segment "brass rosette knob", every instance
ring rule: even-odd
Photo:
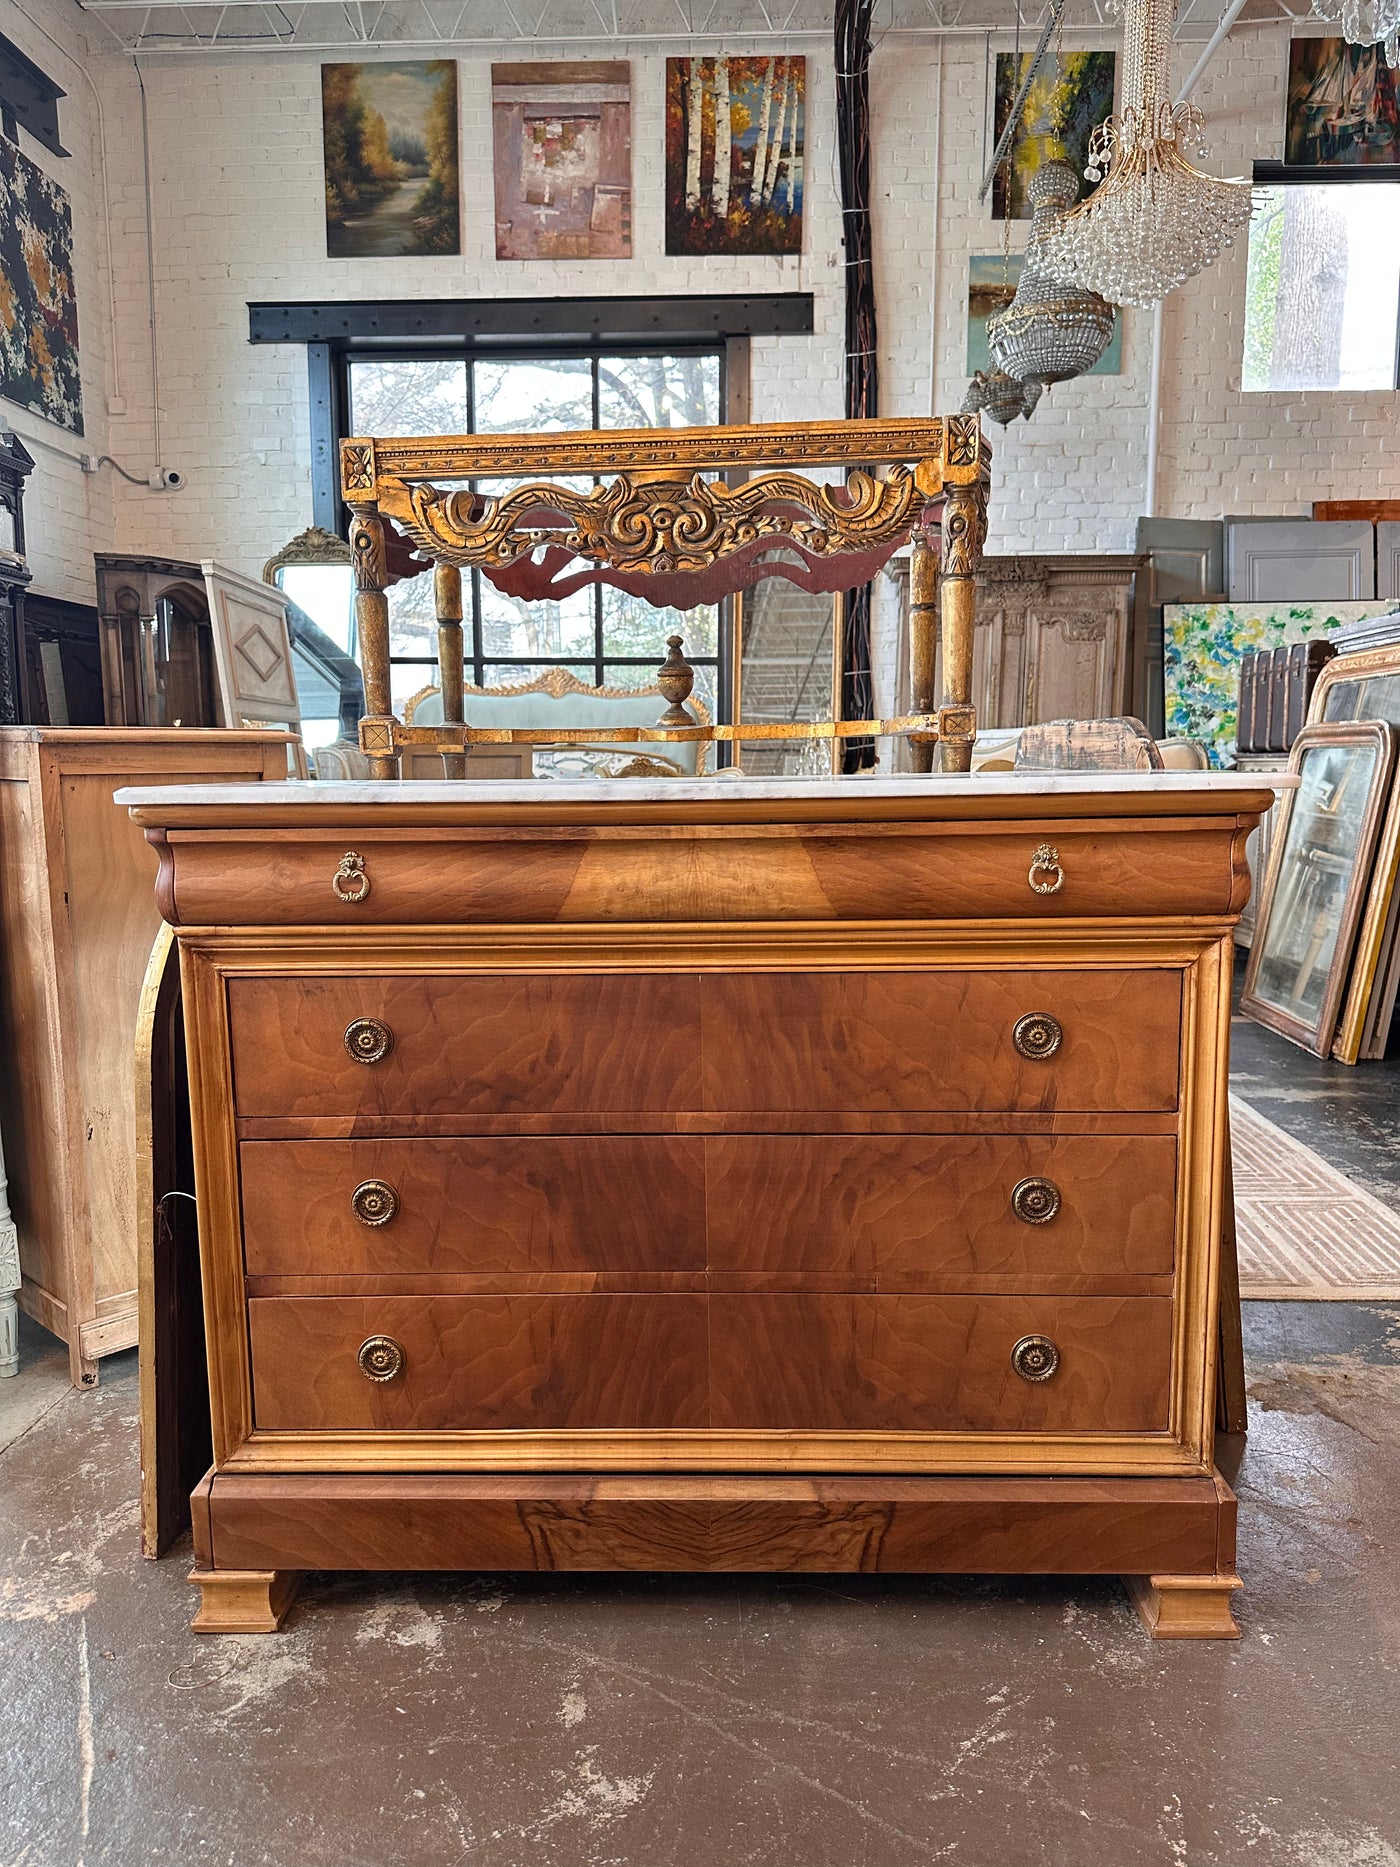
[[[1032,1225],[1041,1225],[1053,1220],[1060,1210],[1061,1194],[1056,1184],[1047,1178],[1032,1176],[1021,1179],[1012,1190],[1011,1205],[1013,1213],[1019,1220]]]
[[[1013,1045],[1020,1055],[1030,1060],[1044,1060],[1054,1055],[1059,1049],[1063,1040],[1063,1030],[1058,1020],[1050,1013],[1034,1012],[1025,1015],[1016,1022],[1012,1034]]]
[[[395,1338],[387,1335],[374,1335],[365,1340],[359,1348],[357,1358],[362,1373],[372,1382],[383,1383],[393,1380],[402,1372],[406,1360],[404,1348]]]
[[[393,1033],[388,1025],[374,1018],[360,1018],[352,1021],[344,1032],[344,1044],[348,1053],[358,1064],[371,1065],[382,1060],[393,1046]]]
[[[356,1217],[365,1225],[375,1227],[388,1223],[396,1214],[399,1203],[396,1191],[386,1181],[371,1179],[358,1184],[351,1196],[351,1207]]]
[[[1059,1349],[1051,1339],[1044,1335],[1035,1334],[1022,1337],[1012,1348],[1010,1360],[1014,1372],[1025,1381],[1035,1383],[1047,1381],[1055,1375],[1060,1363]]]

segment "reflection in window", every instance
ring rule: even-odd
[[[392,436],[714,425],[722,420],[721,357],[718,349],[690,353],[458,359],[352,358],[349,367],[351,433]],[[686,611],[659,610],[621,591],[592,584],[554,604],[510,598],[477,573],[464,579],[467,680],[477,685],[503,685],[531,679],[543,665],[566,665],[587,683],[647,687],[666,650],[666,637],[680,633],[696,673],[696,695],[715,717],[721,616],[717,604]],[[394,584],[388,591],[394,704],[434,679],[437,631],[431,576],[422,575]],[[478,491],[499,494],[519,482],[481,482]],[[577,478],[560,482],[586,489],[590,481]]]
[[[1242,387],[1246,390],[1393,390],[1396,385],[1397,318],[1400,313],[1400,183],[1288,185],[1256,189],[1256,215],[1250,226]]]

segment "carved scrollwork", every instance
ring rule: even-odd
[[[357,512],[354,517],[349,540],[353,558],[356,586],[359,591],[382,591],[386,575],[385,540],[384,527],[376,515]]]
[[[1078,613],[1066,615],[1046,617],[1046,623],[1061,630],[1066,640],[1080,642],[1106,640],[1109,618],[1103,614]]]
[[[962,467],[975,465],[979,457],[981,436],[979,418],[976,414],[969,415],[958,414],[946,418],[946,459],[949,466]]]
[[[820,557],[870,549],[903,534],[923,499],[910,468],[896,465],[885,479],[855,470],[842,490],[818,484],[786,471],[758,475],[733,489],[717,479],[622,475],[586,492],[543,482],[525,483],[502,496],[483,500],[472,492],[442,491],[427,483],[381,488],[386,509],[416,542],[436,557],[485,568],[504,567],[549,545],[620,572],[698,571],[757,539],[789,540]]]
[[[987,530],[985,500],[980,486],[952,487],[947,492],[942,529],[942,567],[946,577],[972,578],[977,570]]]

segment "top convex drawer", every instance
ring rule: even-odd
[[[576,973],[235,977],[228,984],[236,1110],[243,1117],[522,1115],[636,1117],[641,1128],[683,1112],[710,1113],[731,1127],[763,1117],[834,1113],[1170,1111],[1176,1104],[1182,978],[1179,970],[918,971],[592,974]]]

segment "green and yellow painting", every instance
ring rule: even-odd
[[[1240,665],[1244,654],[1328,636],[1341,625],[1386,613],[1393,607],[1393,599],[1335,602],[1166,604],[1163,611],[1165,714],[1166,734],[1202,741],[1214,767],[1226,767],[1234,760]]]
[[[73,276],[71,212],[67,194],[6,139],[0,138],[0,395],[79,435],[83,433],[77,315]]]
[[[327,64],[321,67],[327,243],[329,257],[459,255],[460,231],[456,62],[448,59],[437,61]]]
[[[1042,162],[1055,158],[1066,160],[1080,178],[1085,196],[1095,186],[1084,178],[1090,135],[1112,113],[1116,56],[1113,51],[1065,52],[1056,65],[1047,65],[1033,81],[1007,159],[999,166],[993,185],[993,218],[1006,219],[1008,192],[1012,219],[1030,219],[1032,210],[1025,188]],[[1030,64],[1031,54],[997,53],[995,69],[995,139],[999,141],[1011,114],[1011,107]]]

